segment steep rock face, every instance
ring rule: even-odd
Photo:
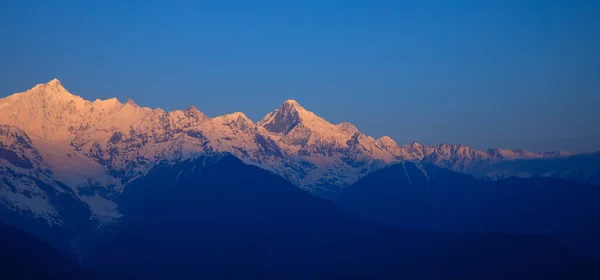
[[[20,168],[29,170],[35,168],[39,168],[49,172],[49,168],[40,155],[38,150],[33,145],[27,134],[25,132],[14,126],[8,125],[0,125],[0,160],[4,161],[7,164]]]
[[[313,168],[307,171],[303,177],[293,182],[324,197],[334,197],[337,191],[360,178],[369,172],[395,160],[394,156],[377,145],[374,139],[361,133],[352,125],[345,122],[335,126],[307,110],[294,100],[286,100],[279,109],[265,116],[258,124],[261,132],[274,140],[285,153],[309,163]]]

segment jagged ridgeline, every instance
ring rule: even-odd
[[[205,152],[228,152],[248,163],[277,173],[303,189],[325,198],[335,198],[348,186],[370,172],[400,160],[422,160],[457,171],[470,172],[476,167],[509,159],[530,159],[569,156],[567,152],[535,153],[519,150],[499,150],[479,151],[466,146],[445,144],[430,146],[414,143],[401,146],[387,136],[375,139],[362,133],[354,126],[346,122],[334,125],[302,107],[297,101],[287,100],[276,110],[255,123],[239,112],[212,118],[208,117],[193,106],[185,110],[166,111],[141,107],[131,100],[122,103],[115,99],[88,101],[70,93],[55,79],[46,84],[40,84],[29,90],[0,99],[0,122],[6,131],[14,131],[30,141],[29,146],[38,152],[27,155],[6,140],[1,143],[3,166],[12,165],[13,172],[43,171],[52,179],[67,186],[86,203],[100,220],[107,221],[120,216],[112,198],[121,192],[128,183],[144,174],[159,161],[178,162]],[[481,176],[503,177],[501,172],[491,168]],[[26,197],[18,207],[27,208]],[[43,215],[43,209],[28,209]]]
[[[402,260],[405,268],[410,269],[407,260],[417,261],[462,276],[468,263],[482,259],[482,268],[500,264],[526,270],[536,265],[536,272],[546,272],[547,262],[555,262],[569,269],[583,260],[552,241],[523,236],[440,234],[409,232],[383,227],[361,220],[329,201],[317,197],[340,201],[350,186],[366,176],[398,162],[415,161],[491,179],[499,179],[516,173],[523,176],[548,175],[581,181],[596,180],[600,165],[596,154],[570,156],[567,152],[534,153],[521,150],[477,150],[466,146],[442,144],[433,147],[416,143],[401,146],[387,136],[376,139],[362,133],[350,123],[331,124],[291,99],[256,123],[240,112],[210,118],[193,106],[183,110],[166,111],[141,107],[131,100],[122,103],[116,99],[88,101],[68,92],[57,79],[0,99],[0,218],[2,222],[34,234],[80,263],[88,264],[96,272],[116,276],[125,271],[135,277],[142,270],[152,277],[154,270],[126,254],[142,255],[149,246],[157,246],[146,261],[160,264],[172,257],[171,270],[157,270],[168,274],[179,269],[194,269],[198,262],[211,258],[216,266],[204,266],[204,273],[229,273],[228,260],[258,276],[272,268],[282,269],[266,275],[284,275],[293,260],[303,260],[295,271],[313,271],[305,276],[333,273],[332,265],[354,266],[358,263],[368,264],[369,269],[347,270],[345,275],[368,273],[374,268],[399,272],[394,264]],[[354,188],[358,202],[373,203]],[[435,270],[422,267],[412,272],[421,275]],[[254,267],[246,259],[262,255]],[[281,260],[283,254],[296,254],[295,259]],[[436,256],[422,255],[430,249],[436,249]],[[222,237],[218,247],[212,247],[216,237]],[[222,250],[237,253],[227,256],[219,255]],[[395,205],[394,197],[385,193],[391,205]],[[544,258],[543,262],[530,262],[538,256]],[[361,214],[363,208],[347,207]],[[370,262],[364,262],[364,256],[373,256]],[[194,250],[169,251],[183,247]],[[408,177],[409,170],[397,169]],[[472,270],[478,277],[484,270]],[[304,242],[294,243],[299,238],[306,238]],[[496,258],[506,248],[509,252]],[[456,266],[446,264],[454,259]],[[186,252],[188,259],[177,252]]]
[[[166,162],[175,163],[207,153],[228,152],[245,162],[279,174],[297,186],[316,195],[334,200],[350,185],[366,175],[392,163],[404,160],[422,161],[465,173],[473,173],[481,177],[500,178],[516,174],[528,176],[543,173],[547,169],[554,169],[553,176],[571,177],[578,180],[593,179],[600,167],[600,159],[574,168],[546,164],[543,168],[519,172],[517,159],[536,160],[553,159],[564,163],[570,154],[566,152],[534,153],[521,150],[505,150],[497,149],[482,151],[465,146],[443,144],[435,146],[417,144],[399,145],[387,136],[375,139],[360,132],[350,123],[331,124],[292,100],[285,101],[280,107],[255,123],[240,112],[209,118],[193,106],[183,110],[167,111],[141,107],[131,100],[122,103],[115,99],[88,101],[68,92],[57,79],[45,84],[40,84],[25,92],[14,94],[0,100],[0,119],[2,138],[0,145],[0,166],[3,176],[2,203],[12,209],[18,209],[53,223],[60,223],[63,219],[45,191],[40,190],[37,183],[23,183],[15,180],[39,181],[79,199],[89,206],[95,218],[101,223],[108,223],[122,216],[114,200],[131,181],[143,176],[158,163]]]

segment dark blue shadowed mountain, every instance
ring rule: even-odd
[[[600,170],[597,170],[593,175],[588,178],[586,182],[590,183],[591,184],[600,185]]]
[[[537,234],[551,237],[592,257],[600,257],[600,190],[597,186],[553,178],[511,178],[492,182],[478,180],[466,175],[429,165],[418,165],[409,163],[391,166],[367,176],[349,188],[338,202],[345,207],[369,219],[383,223],[401,226],[410,229],[449,231],[458,232],[495,232]]]
[[[85,237],[93,233],[95,224],[90,218],[91,214],[88,206],[79,200],[70,188],[59,182],[53,182],[62,189],[56,190],[50,185],[36,178],[4,170],[0,170],[0,178],[7,176],[11,176],[24,182],[29,182],[34,185],[47,196],[48,201],[52,204],[57,213],[62,219],[60,224],[50,224],[46,219],[34,216],[30,213],[18,211],[0,202],[0,222],[27,232],[39,237],[43,241],[51,245],[72,260],[77,260],[79,257],[78,252],[84,247]],[[16,188],[7,181],[0,180],[0,189],[5,188]]]
[[[215,155],[171,165],[167,163],[154,167],[148,175],[128,185],[120,204],[125,217],[122,223],[103,234],[104,238],[96,243],[87,265],[101,279],[550,279],[554,278],[588,279],[587,262],[551,240],[534,236],[505,234],[469,234],[408,231],[375,225],[346,212],[332,202],[312,196],[280,177],[257,167],[247,165],[231,155]]]
[[[73,280],[79,280],[92,279],[88,273],[87,273],[74,262],[65,257],[53,248],[30,234],[6,225],[0,223],[0,279],[24,279]]]
[[[519,177],[547,177],[558,178],[592,184],[600,185],[600,151],[593,153],[587,153],[568,156],[507,160],[496,162],[480,162],[467,172],[479,178],[502,179],[518,176]]]

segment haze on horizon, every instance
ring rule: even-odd
[[[459,143],[482,149],[495,147],[536,151],[566,150],[573,152],[590,152],[600,150],[600,25],[600,1],[562,1],[504,1],[500,4],[469,1],[402,3],[398,1],[355,1],[342,6],[333,1],[299,1],[295,3],[228,1],[171,2],[146,1],[137,3],[48,1],[1,1],[0,6],[0,34],[3,44],[0,54],[0,98],[58,78],[72,93],[89,100],[117,97],[121,102],[130,98],[140,105],[168,110],[181,109],[194,105],[211,117],[241,110],[255,122],[290,98],[333,123],[352,122],[363,132],[376,137],[388,135],[401,144],[415,141],[426,144]]]

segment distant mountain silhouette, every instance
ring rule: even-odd
[[[211,155],[173,164],[167,162],[157,165],[145,176],[129,184],[119,203],[125,216],[122,223],[103,233],[87,263],[100,279],[548,279],[556,278],[586,279],[586,261],[578,257],[550,240],[533,236],[504,234],[462,234],[406,231],[389,227],[378,226],[346,212],[332,202],[312,196],[296,187],[283,178],[257,167],[247,165],[231,155]]]
[[[57,251],[37,238],[27,233],[6,225],[0,223],[0,279],[36,279],[79,280],[92,279],[86,272],[75,263],[63,256]]]
[[[421,165],[405,163],[388,167],[367,176],[348,189],[338,202],[345,207],[369,219],[388,224],[398,225],[410,229],[432,230],[462,232],[466,231],[540,234],[555,238],[563,243],[595,257],[600,257],[600,193],[600,189],[596,186],[553,178],[511,178],[491,182],[478,180],[467,175],[429,165]]]
[[[588,178],[586,182],[590,183],[591,184],[600,185],[600,170],[597,170],[593,175]]]
[[[551,177],[599,185],[600,183],[600,152],[592,153],[578,154],[570,156],[563,156],[540,158],[533,158],[517,159],[494,162],[480,162],[466,172],[480,178],[500,179],[512,177]]]

